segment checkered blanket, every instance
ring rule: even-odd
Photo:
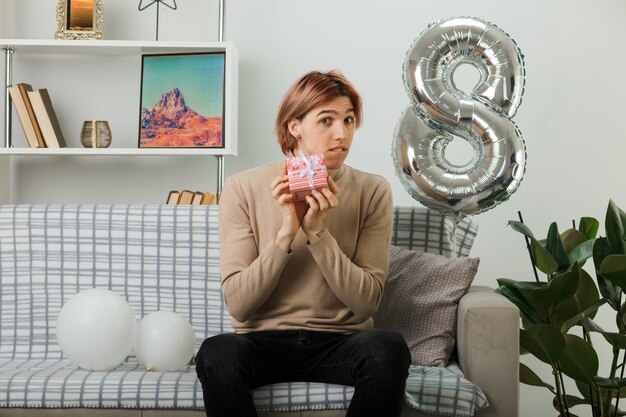
[[[216,207],[202,206],[126,205],[0,205],[0,407],[90,407],[203,409],[201,390],[192,365],[180,372],[149,372],[132,356],[113,371],[98,372],[79,369],[63,356],[56,340],[56,318],[64,302],[81,290],[96,287],[106,288],[124,296],[139,317],[161,310],[177,311],[191,323],[199,345],[206,336],[231,331],[230,317],[224,305],[219,286],[219,244]],[[481,390],[465,379],[459,368],[453,365],[447,368],[411,367],[406,396],[407,405],[425,412],[453,416],[469,416],[488,404]],[[393,244],[437,253],[468,255],[477,227],[467,220],[455,225],[441,215],[418,209],[396,208]],[[352,387],[303,382],[271,385],[254,390],[254,400],[259,410],[270,411],[347,408],[353,391]],[[456,229],[452,240],[446,237],[451,229]]]

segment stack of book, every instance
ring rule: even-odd
[[[171,204],[203,205],[217,205],[219,201],[219,194],[208,192],[192,191],[184,189],[179,191],[175,190],[169,192],[166,203]]]
[[[27,142],[30,147],[41,148],[41,147],[58,148],[66,146],[64,138],[49,95],[47,89],[41,89],[34,91],[29,84],[19,83],[9,87],[9,90],[11,98],[24,131]]]

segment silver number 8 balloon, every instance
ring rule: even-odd
[[[506,200],[518,188],[525,171],[526,155],[524,142],[518,129],[511,119],[520,104],[524,86],[523,57],[515,42],[498,27],[477,18],[462,17],[447,19],[431,25],[414,41],[406,56],[403,67],[403,81],[413,103],[402,114],[394,134],[392,155],[398,176],[411,196],[427,207],[460,217],[483,212]],[[455,137],[466,140],[474,150],[473,158],[465,165],[453,164],[445,156],[446,147]],[[470,64],[478,70],[481,79],[469,95],[456,87],[453,77],[455,71],[461,64]]]

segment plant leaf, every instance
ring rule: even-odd
[[[537,299],[551,311],[560,304],[567,301],[575,294],[579,284],[579,273],[580,269],[576,263],[572,270],[560,273],[556,275],[546,284],[537,287],[529,291],[531,293],[532,297]]]
[[[531,230],[523,223],[518,221],[510,220],[509,219],[508,225],[514,230],[522,234],[531,239],[536,240]]]
[[[547,275],[551,275],[559,269],[559,264],[552,254],[538,242],[532,238],[531,241],[530,246],[534,261],[537,268]]]
[[[597,391],[598,387],[596,387],[590,384],[584,383],[579,381],[575,381],[575,385],[576,385],[579,391],[588,402],[588,404],[593,404],[597,406]],[[603,388],[599,388],[599,390],[603,398],[604,397],[610,392]],[[626,389],[622,388],[620,391],[620,395],[622,398],[626,397]],[[590,389],[593,390],[593,402],[591,399]],[[612,412],[610,415],[612,416]]]
[[[622,225],[623,228],[625,229],[623,234],[622,236],[623,240],[626,240],[626,214],[623,210],[619,209],[618,208],[618,212],[620,217],[620,221]],[[612,201],[613,200],[610,200],[610,204]]]
[[[624,387],[626,387],[626,378],[618,379],[612,379],[595,376],[593,380],[597,386],[609,390],[615,391],[619,390]]]
[[[498,293],[504,296],[517,306],[521,313],[531,322],[535,324],[540,323],[546,323],[547,321],[544,315],[537,312],[536,308],[524,295],[517,287],[518,281],[503,278],[496,280],[500,286],[496,291]]]
[[[579,405],[587,405],[591,403],[587,399],[581,398],[571,395],[564,395],[563,397],[567,402],[568,408],[570,408]],[[553,406],[558,412],[559,410],[558,401],[558,397],[555,395],[553,398]],[[570,411],[569,415],[570,417],[574,416]],[[567,414],[563,414],[562,417],[567,417]]]
[[[586,315],[590,317],[594,316],[600,306],[604,304],[606,300],[602,298],[597,301],[586,309],[580,313],[561,323],[561,332],[566,333],[569,329],[575,325],[581,324],[582,315]]]
[[[560,359],[561,371],[573,379],[583,382],[593,383],[593,377],[597,375],[599,364],[598,357],[592,345],[578,336],[566,333],[563,337],[565,341],[565,349]]]
[[[597,219],[590,217],[581,217],[579,224],[578,230],[585,236],[587,240],[591,240],[596,238],[599,227],[599,222]]]
[[[618,313],[616,316],[616,324],[620,332],[620,333],[624,333],[624,331],[626,328],[626,303],[625,303],[623,304],[622,304]]]
[[[568,257],[560,235],[558,229],[556,222],[552,222],[549,228],[546,244],[546,249],[553,257],[556,261],[558,265],[558,271],[562,271],[570,267],[569,257]]]
[[[587,331],[592,332],[597,332],[603,335],[607,342],[612,346],[619,349],[626,349],[626,335],[621,334],[613,332],[607,332],[590,318],[584,315],[581,320],[583,326]]]
[[[585,383],[578,381],[574,381],[579,391],[583,397],[587,400],[590,405],[591,403],[591,391],[594,390],[593,384]],[[596,393],[594,391],[593,395],[595,396]]]
[[[514,230],[529,238],[530,242],[530,249],[535,266],[545,274],[550,275],[558,269],[558,263],[550,253],[534,236],[532,232],[525,224],[518,221],[509,220],[508,225]]]
[[[568,407],[571,407],[579,405],[586,405],[591,403],[587,400],[583,398],[578,397],[571,395],[566,395],[566,396]],[[572,415],[571,412],[570,415]]]
[[[602,400],[601,403],[606,405],[606,400],[609,395],[615,396],[617,391],[622,399],[626,393],[626,379],[616,379],[614,380],[602,377],[595,376],[593,379],[599,389]],[[618,409],[616,409],[614,404],[610,404],[610,409],[607,415],[608,417],[621,416],[626,414]],[[597,393],[594,391],[593,404],[596,407],[598,403]],[[577,381],[576,383],[580,391],[583,388],[581,383]],[[588,400],[587,404],[591,404],[591,400]],[[589,394],[585,397],[588,398]]]
[[[615,311],[619,311],[620,307],[620,299],[621,289],[616,285],[601,275],[600,268],[601,264],[604,259],[611,254],[611,252],[607,238],[597,238],[593,247],[593,255],[594,263],[598,285],[601,294]]]
[[[606,256],[602,261],[600,265],[600,273],[602,276],[621,288],[626,288],[626,255],[615,254]]]
[[[611,199],[607,208],[605,220],[605,229],[611,252],[615,254],[626,254],[626,251],[624,239],[624,225],[622,220],[626,215]]]
[[[546,282],[540,282],[538,283],[534,281],[520,281],[507,278],[498,278],[497,281],[499,285],[508,287],[512,288],[526,292],[532,292],[537,288],[549,284]]]
[[[593,254],[593,247],[596,240],[587,240],[573,248],[568,254],[571,263],[578,262],[582,267],[588,258],[589,259]]]
[[[520,344],[538,359],[548,364],[553,365],[562,357],[565,349],[565,340],[559,329],[553,325],[540,323],[525,329],[520,329]]]
[[[592,332],[605,333],[605,330],[590,318],[586,316],[582,316],[581,321],[583,326],[587,331]]]
[[[519,368],[520,382],[529,385],[543,387],[549,389],[552,393],[556,395],[556,391],[553,386],[545,382],[525,364],[520,362],[519,364]]]
[[[578,285],[575,294],[564,302],[556,307],[553,312],[553,324],[558,324],[563,332],[579,322],[580,316],[583,312],[592,317],[595,316],[595,312],[602,303],[597,304],[600,298],[598,290],[592,277],[583,269],[578,269],[579,274],[578,281]],[[578,320],[564,328],[563,324],[578,315]],[[595,306],[591,311],[588,310]]]
[[[586,236],[579,231],[575,229],[570,228],[561,233],[561,240],[565,249],[566,253],[570,253],[575,247],[587,241]]]

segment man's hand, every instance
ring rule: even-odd
[[[301,226],[307,236],[308,242],[313,243],[320,238],[325,229],[324,223],[326,216],[330,210],[338,206],[339,202],[337,197],[339,190],[333,179],[329,175],[328,180],[329,188],[324,188],[321,192],[313,190],[312,195],[306,196],[306,201],[308,205],[308,209],[301,221]]]
[[[287,168],[283,164],[283,174],[277,177],[271,182],[270,186],[272,190],[272,197],[277,201],[283,212],[283,217],[281,226],[275,238],[275,244],[285,252],[289,252],[291,244],[301,226],[302,220],[306,211],[306,206],[304,202],[295,202],[292,195],[289,190]]]

